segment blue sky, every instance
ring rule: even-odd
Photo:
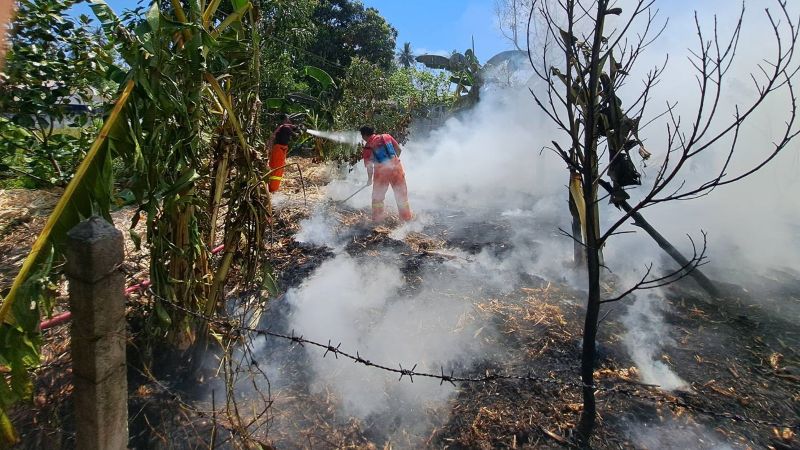
[[[479,58],[484,61],[499,52],[511,48],[510,44],[501,36],[495,24],[494,0],[362,0],[366,6],[376,8],[398,31],[397,43],[399,47],[405,42],[411,42],[416,54],[420,53],[417,49],[430,52],[444,52],[448,54],[453,50],[463,51],[471,46],[472,39],[474,35],[476,52]],[[136,6],[136,0],[105,0],[118,13],[127,8]],[[84,3],[76,11],[94,17],[89,8]]]
[[[511,44],[501,36],[496,25],[493,0],[364,0],[365,5],[376,8],[398,31],[397,45],[401,47],[404,42],[411,42],[412,48],[435,52],[458,50],[462,52],[470,46],[474,35],[476,52],[479,59],[484,60],[501,51],[511,49]]]

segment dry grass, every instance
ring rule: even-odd
[[[409,437],[390,444],[377,435],[369,422],[340,416],[341,399],[331,391],[312,392],[308,389],[306,367],[298,363],[286,368],[285,376],[297,382],[275,395],[264,428],[253,429],[253,437],[280,448],[338,448],[371,449],[421,445],[431,448],[569,448],[570,434],[578,419],[581,406],[581,393],[571,385],[510,382],[459,385],[456,395],[444,410],[428,410],[433,427],[421,443]],[[708,304],[676,291],[669,300],[675,312],[667,318],[675,331],[675,347],[664,349],[662,360],[692,383],[693,393],[676,395],[693,405],[755,417],[791,420],[800,410],[797,333],[766,322],[763,326],[741,316],[744,306]],[[475,338],[490,339],[507,352],[498,367],[475,367],[476,374],[488,369],[521,374],[531,370],[538,376],[556,380],[577,381],[583,294],[563,285],[545,282],[518,287],[502,295],[473,294],[474,316],[463,319],[491,322],[498,333],[477,333]],[[301,222],[317,208],[325,208],[348,236],[347,251],[368,257],[390,247],[410,261],[442,262],[464,257],[451,253],[443,236],[412,232],[400,242],[389,236],[399,223],[390,220],[383,226],[371,227],[367,212],[323,201],[331,170],[300,159],[307,182],[305,196],[297,178],[288,173],[271,238],[271,261],[282,286],[296,286],[332,254],[327,249],[297,244],[293,238]],[[690,430],[695,424],[744,448],[798,449],[797,437],[791,429],[772,429],[711,418],[682,409],[619,395],[599,393],[601,421],[595,440],[595,448],[634,448],[629,435],[631,424],[647,422],[653,427],[677,423]],[[15,419],[26,434],[26,448],[59,448],[58,443],[69,449],[71,438],[71,381],[66,326],[46,332],[42,367],[37,373],[34,403],[18,410]],[[130,399],[134,433],[152,448],[204,448],[214,424],[208,415],[200,416],[193,408],[210,411],[208,401],[182,403],[156,383],[133,373]],[[0,191],[0,289],[8,286],[59,194],[55,191]],[[639,384],[639,373],[620,346],[623,329],[613,314],[603,325],[601,342],[610,350],[601,360],[595,376],[602,383],[625,383],[637,392],[647,393],[650,389]],[[126,271],[132,280],[147,278],[146,252],[135,250],[128,238]],[[126,229],[133,211],[126,209],[113,213],[118,228]],[[220,431],[220,448],[231,448],[231,441]],[[135,316],[137,302],[133,299],[129,311]],[[224,426],[224,419],[217,417],[217,425]],[[616,290],[611,282],[603,289]]]

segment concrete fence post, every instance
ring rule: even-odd
[[[69,283],[69,300],[72,313],[71,346],[75,390],[73,395],[75,407],[76,445],[77,449],[122,450],[127,449],[128,437],[125,298],[123,294],[125,278],[119,269],[124,257],[123,234],[101,217],[93,217],[82,222],[69,231],[66,249],[66,272]]]

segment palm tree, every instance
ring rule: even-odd
[[[412,51],[410,42],[405,42],[401,51],[398,51],[397,55],[398,63],[405,68],[409,68],[415,64],[415,56]]]

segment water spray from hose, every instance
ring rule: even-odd
[[[320,138],[330,140],[338,143],[356,146],[360,144],[361,140],[361,134],[357,131],[326,131],[310,129],[306,129],[307,133]]]

